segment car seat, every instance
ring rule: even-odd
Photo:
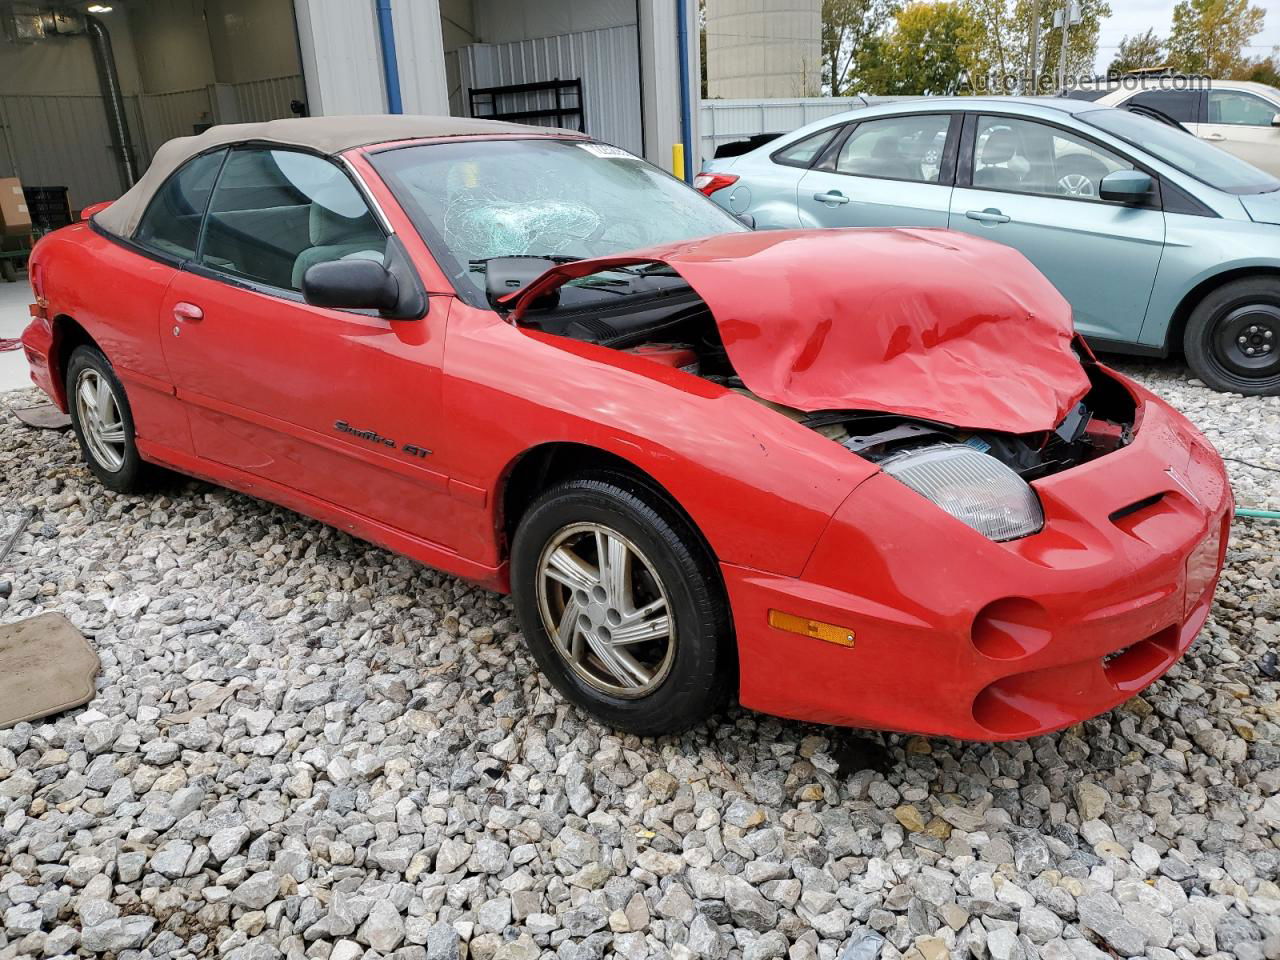
[[[299,253],[293,265],[292,282],[293,289],[301,289],[302,279],[307,269],[316,264],[355,256],[381,261],[385,248],[386,239],[368,211],[354,218],[348,218],[319,203],[313,202],[310,207],[309,220],[309,235],[311,245]]]
[[[1009,165],[1019,150],[1019,141],[1013,130],[994,130],[984,144],[979,160],[981,165],[973,173],[973,185],[996,188],[1016,189],[1022,183],[1022,176]]]

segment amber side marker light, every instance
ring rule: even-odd
[[[769,610],[768,621],[771,627],[847,647],[854,647],[855,635],[852,629],[845,627],[801,617],[776,610]]]

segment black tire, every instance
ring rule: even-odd
[[[1280,280],[1256,277],[1232,281],[1211,292],[1195,307],[1188,320],[1183,339],[1184,354],[1191,369],[1204,383],[1215,390],[1248,395],[1280,395]]]
[[[569,479],[544,492],[524,513],[512,542],[511,573],[514,603],[526,642],[544,674],[566,698],[614,729],[640,735],[657,735],[682,731],[710,716],[725,704],[736,674],[729,609],[715,559],[685,518],[658,492],[626,475],[610,473],[596,473]],[[630,542],[641,554],[643,576],[651,570],[674,618],[673,640],[661,674],[655,671],[655,687],[639,696],[616,696],[580,676],[545,627],[540,583],[542,555],[567,530],[582,524],[605,526]]]
[[[79,345],[72,353],[68,362],[65,389],[73,428],[85,463],[104,486],[119,493],[139,493],[147,488],[151,473],[149,467],[141,458],[136,447],[134,425],[127,395],[107,358],[93,345]],[[122,456],[118,467],[106,462],[93,450],[93,446],[87,437],[76,393],[85,377],[98,377],[108,389],[119,413],[119,419],[123,429]]]

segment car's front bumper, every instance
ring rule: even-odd
[[[1121,450],[1034,483],[1045,512],[1045,528],[1036,535],[1002,544],[986,540],[883,473],[863,483],[838,511],[798,579],[723,565],[738,638],[742,704],[765,712],[816,722],[993,740],[1021,738],[1062,728],[1110,709],[1136,694],[1168,670],[1193,642],[1208,614],[1225,550],[1233,504],[1220,457],[1183,417],[1144,391],[1135,441]],[[771,628],[770,609],[850,628],[855,637],[852,648]]]

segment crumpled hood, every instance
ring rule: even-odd
[[[1252,220],[1259,223],[1280,224],[1280,190],[1265,193],[1240,195],[1239,200]]]
[[[984,239],[941,229],[852,229],[732,233],[553,267],[509,299],[514,323],[536,297],[567,282],[611,267],[659,262],[676,269],[708,306],[718,326],[733,367],[751,391],[766,400],[808,412],[853,409],[893,412],[963,427],[1023,433],[1053,429],[1087,392],[1089,381],[1071,346],[1073,327],[1070,307],[1053,286],[1016,250]]]

